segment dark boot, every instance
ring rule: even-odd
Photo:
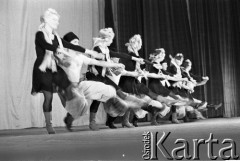
[[[178,119],[177,118],[176,108],[178,108],[176,106],[172,106],[171,111],[172,109],[172,118],[171,119],[172,123],[180,124],[178,123],[180,123]]]
[[[46,124],[46,128],[48,132],[48,134],[55,134],[56,133],[53,127],[52,126],[52,113],[50,112],[44,112],[45,120]]]
[[[98,131],[99,129],[97,124],[96,123],[96,113],[90,112],[90,117],[89,124],[89,128],[94,131]]]
[[[138,121],[138,117],[137,119],[136,115],[134,115],[132,121],[133,126],[138,127],[138,123],[137,125]]]
[[[151,125],[158,125],[158,123],[156,119],[158,114],[159,113],[153,113],[151,117]]]
[[[172,121],[171,119],[172,123],[180,124],[178,123],[180,123],[178,119],[177,118],[177,113],[175,112],[173,113],[172,114]]]
[[[117,129],[117,128],[114,124],[114,120],[115,122],[116,117],[114,117],[107,115],[107,117],[106,126],[107,126],[111,129]]]
[[[186,111],[186,114],[184,118],[183,119],[184,122],[190,122],[189,116],[189,112]]]
[[[66,117],[64,118],[64,122],[66,126],[66,129],[71,132],[72,132],[72,128],[71,130],[72,126],[72,124],[74,120],[74,119],[70,113],[67,113]]]
[[[122,126],[123,127],[133,128],[134,127],[129,121],[130,114],[131,110],[129,110],[131,109],[127,110],[123,117]]]

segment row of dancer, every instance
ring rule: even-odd
[[[153,64],[150,68],[149,72],[157,74],[164,76],[161,78],[148,78],[148,87],[154,92],[165,97],[171,97],[175,99],[181,99],[190,101],[189,104],[181,105],[176,105],[171,108],[173,113],[170,115],[170,119],[175,114],[178,119],[182,119],[185,121],[189,121],[188,115],[195,114],[197,119],[205,119],[200,112],[208,110],[208,108],[212,108],[216,110],[223,105],[222,103],[216,104],[218,105],[211,104],[207,102],[199,100],[193,97],[192,93],[194,92],[194,87],[206,84],[209,78],[207,77],[198,76],[194,75],[190,72],[192,67],[192,62],[188,59],[184,61],[183,55],[179,53],[173,58],[170,54],[171,61],[169,70],[167,70],[168,66],[166,62],[163,62],[165,57],[165,50],[162,48],[156,50],[155,54],[151,54],[149,59],[151,60]],[[146,115],[139,115],[139,111],[132,110],[134,114],[132,122],[134,126],[138,126],[137,124],[138,118],[144,117]],[[158,109],[152,113],[151,124],[154,125],[158,125],[156,118],[157,116],[164,117],[159,114]],[[177,80],[180,78],[186,78],[186,80]],[[177,119],[174,123],[180,123]]]
[[[163,74],[147,73],[140,69],[140,64],[148,63],[150,65],[155,66],[153,62],[150,62],[139,57],[138,51],[142,44],[140,35],[133,36],[127,44],[129,54],[110,51],[107,47],[113,42],[114,34],[111,28],[101,29],[98,37],[94,39],[94,50],[89,50],[84,48],[79,45],[79,39],[75,34],[71,32],[65,35],[63,39],[59,37],[56,31],[59,23],[59,14],[53,9],[48,9],[41,17],[41,23],[35,39],[37,58],[34,65],[33,76],[33,83],[32,94],[42,92],[44,96],[43,110],[46,122],[46,128],[49,134],[54,134],[55,130],[53,129],[51,121],[52,101],[53,93],[58,92],[60,98],[68,113],[64,121],[66,124],[67,129],[71,131],[72,122],[79,117],[85,114],[90,110],[90,119],[89,128],[93,130],[99,130],[96,121],[96,114],[100,102],[104,102],[104,108],[108,115],[107,125],[111,128],[115,128],[113,122],[117,116],[124,116],[123,126],[132,127],[129,121],[129,112],[133,109],[136,111],[143,110],[151,112],[153,116],[157,113],[164,117],[172,108],[172,121],[178,123],[176,110],[176,106],[194,104],[199,104],[188,98],[184,99],[177,95],[165,96],[160,93],[154,92],[148,88],[144,84],[140,83],[137,77],[166,78]],[[111,57],[119,57],[123,63],[115,63],[111,61]],[[174,81],[187,81],[187,78],[174,78]],[[87,99],[93,100],[92,104],[88,105]],[[172,80],[172,76],[168,76],[167,79]],[[121,80],[119,84],[120,77]]]
[[[139,106],[139,108],[128,106],[127,111],[125,112],[123,121],[122,125],[128,127],[132,127],[128,120],[129,120],[129,115],[130,109],[134,109],[136,111],[141,111],[138,109],[149,111],[153,114],[156,114],[156,110],[163,118],[169,111],[170,107],[174,105],[172,112],[171,120],[175,123],[180,123],[177,119],[178,116],[176,110],[176,106],[180,106],[187,105],[198,106],[199,109],[207,104],[202,102],[195,99],[187,98],[175,94],[169,90],[164,87],[159,90],[155,90],[160,87],[152,87],[152,91],[143,84],[136,78],[140,76],[150,77],[157,80],[161,78],[174,81],[186,81],[187,83],[188,78],[178,78],[175,76],[168,76],[161,74],[160,75],[153,72],[149,73],[142,72],[139,65],[134,61],[130,59],[123,58],[122,60],[127,61],[124,63],[127,70],[118,70],[117,73],[112,71],[112,68],[108,69],[99,68],[91,67],[91,72],[86,73],[88,80],[100,81],[115,87],[118,96],[124,100],[130,100],[139,102],[140,101],[133,97],[129,97],[126,93],[130,93],[136,97],[147,102],[154,102],[154,99],[159,101],[154,104],[148,103],[147,106]],[[108,61],[110,60],[110,55],[107,55],[110,53],[107,47],[110,45],[109,40],[112,42],[113,36],[114,34],[111,28],[108,28],[100,30],[100,37],[94,39],[94,49],[105,54],[109,58]],[[134,35],[130,40],[128,44],[127,42],[128,49],[131,56],[138,56],[138,54],[133,53],[133,49],[136,53],[141,47],[141,39],[140,35]],[[96,114],[97,110],[91,110],[92,108],[97,109],[100,101],[94,100],[90,107],[90,123],[89,127],[93,130],[98,130],[95,119]],[[65,122],[68,129],[71,130],[71,124],[74,119],[69,113],[65,119]],[[108,119],[106,125],[112,128],[116,128],[113,123],[116,117],[111,116],[113,115],[108,115]],[[158,54],[162,56],[156,55],[161,59],[165,57],[165,53],[164,50]],[[159,65],[154,63],[148,63],[155,68]],[[109,70],[104,74],[107,74],[103,76],[103,70]],[[193,111],[193,108],[188,108],[185,108]],[[125,54],[115,55],[116,56],[120,56]],[[95,107],[95,101],[98,104]],[[196,108],[194,111],[198,114]],[[112,60],[116,60],[116,58],[112,58]],[[121,80],[118,86],[119,80]],[[96,72],[98,74],[93,74]],[[132,51],[133,55],[131,55]],[[198,116],[202,117],[201,115]]]
[[[59,14],[53,9],[47,9],[40,18],[41,24],[35,38],[35,47],[37,55],[37,58],[34,64],[32,84],[32,94],[43,93],[44,97],[43,108],[46,124],[46,128],[49,134],[54,134],[55,130],[52,126],[52,105],[53,93],[57,92],[63,104],[68,112],[67,116],[64,120],[69,130],[71,127],[72,120],[77,118],[85,114],[89,107],[86,100],[87,99],[97,100],[102,102],[106,102],[105,110],[112,116],[123,115],[128,107],[139,108],[147,106],[149,103],[155,104],[161,108],[161,104],[155,101],[150,101],[146,102],[141,100],[134,96],[122,92],[120,88],[104,75],[103,73],[107,72],[107,67],[112,67],[124,69],[124,64],[106,62],[107,58],[105,54],[99,53],[95,51],[86,49],[78,45],[67,42],[67,37],[76,37],[76,34],[71,33],[65,36],[65,40],[58,35],[56,31],[59,24]],[[84,75],[80,73],[84,64],[89,65],[102,66],[102,73],[94,76],[98,80],[91,81],[93,74],[88,74],[89,80],[86,81]],[[102,42],[105,46],[109,46],[112,42],[113,36],[109,36],[108,31],[102,30],[101,35]],[[126,54],[122,54],[111,52],[119,57],[136,61],[143,64],[144,60],[141,58],[133,57]],[[90,123],[89,127],[92,129],[96,129],[95,122],[96,112],[91,112],[90,117]],[[85,54],[93,58],[88,58]],[[63,48],[66,48],[70,51],[67,51]],[[100,60],[92,59],[96,58]],[[130,101],[127,104],[126,101]]]
[[[205,110],[209,107],[215,107],[215,110],[222,105],[220,104],[216,106],[211,105],[206,102],[197,99],[192,97],[192,93],[195,86],[204,85],[207,81],[209,77],[200,77],[197,81],[192,78],[189,74],[191,67],[191,62],[188,60],[185,61],[185,67],[180,68],[184,58],[182,54],[178,54],[173,58],[171,60],[170,72],[162,71],[162,65],[159,63],[164,60],[165,56],[165,51],[162,47],[161,49],[156,49],[156,53],[152,54],[150,57],[152,64],[150,64],[150,68],[149,72],[142,71],[140,67],[139,63],[124,59],[121,62],[125,65],[125,69],[129,71],[138,71],[139,75],[134,77],[128,76],[123,76],[120,80],[119,85],[123,90],[125,92],[133,94],[141,98],[145,96],[149,96],[154,99],[154,93],[160,98],[159,100],[165,108],[161,109],[153,108],[148,108],[144,109],[152,114],[152,118],[151,125],[157,125],[156,116],[159,115],[162,117],[166,116],[166,112],[170,112],[169,108],[171,108],[172,115],[170,117],[173,123],[180,123],[177,118],[183,118],[188,121],[187,113],[192,113],[196,114],[198,119],[204,119],[199,110]],[[122,126],[133,127],[129,120],[130,113],[132,110],[134,114],[133,121],[133,125],[138,127],[137,122],[138,118],[144,117],[146,113],[143,112],[142,109],[131,109],[130,107],[123,117]],[[141,48],[142,42],[140,35],[134,35],[129,41],[126,45],[128,49],[130,55],[134,56],[139,56],[138,52]],[[136,78],[143,77],[149,79],[149,83],[148,88]],[[109,116],[106,124],[111,128],[116,128],[112,122],[116,119]],[[169,100],[178,100],[178,103],[169,103]],[[166,83],[169,87],[165,87]],[[150,92],[153,95],[149,95]]]

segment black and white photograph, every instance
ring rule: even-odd
[[[91,160],[240,160],[240,68],[238,64],[240,60],[240,0],[1,0],[0,5],[0,116],[0,161],[68,161]]]

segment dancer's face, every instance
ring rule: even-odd
[[[167,63],[162,63],[162,69],[166,71],[168,67]]]
[[[165,59],[165,52],[160,52],[157,56],[156,54],[155,61],[160,63],[161,62]]]
[[[165,58],[165,52],[163,50],[159,55],[159,61],[162,62]]]
[[[141,49],[141,47],[142,47],[140,42],[138,41],[134,42],[136,43],[132,43],[132,47],[137,51]]]
[[[113,40],[114,39],[110,37],[106,37],[108,38],[105,38],[105,42],[107,46],[110,46],[112,44]]]
[[[175,59],[176,64],[179,66],[181,66],[183,61],[181,60],[183,59],[178,60],[180,59]]]
[[[190,71],[192,67],[192,64],[190,62],[187,67],[185,69],[186,71]]]
[[[58,28],[59,22],[59,17],[57,15],[53,14],[46,19],[46,24],[54,30],[56,30]]]
[[[79,47],[79,40],[78,39],[74,39],[69,43],[75,44],[73,45],[78,45]]]

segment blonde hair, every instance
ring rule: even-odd
[[[155,49],[155,52],[150,54],[149,56],[149,60],[154,61],[158,55],[161,55],[159,54],[164,53],[165,55],[165,51],[164,48],[158,48],[160,49]]]
[[[132,44],[138,43],[137,49],[135,50],[140,50],[142,45],[142,40],[140,35],[138,34],[135,35],[129,39],[129,42],[124,45],[127,46],[130,51],[132,50],[131,47],[132,49]]]
[[[40,20],[41,24],[39,27],[39,29],[43,27],[46,22],[46,20],[53,16],[54,15],[56,15],[59,19],[60,17],[60,16],[55,9],[49,8],[40,16]]]
[[[103,28],[105,29],[101,29],[99,32],[99,37],[105,39],[105,38],[109,38],[113,39],[115,35],[112,28]]]

